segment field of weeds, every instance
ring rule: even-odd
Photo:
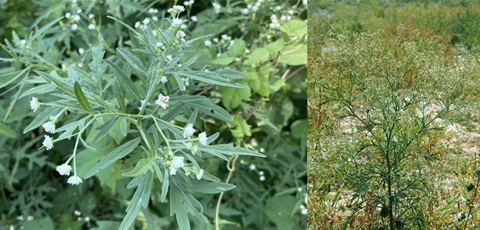
[[[480,37],[480,4],[467,1],[393,3],[381,1],[343,1],[335,3],[328,1],[319,1],[309,5],[309,25],[308,102],[309,114],[308,147],[308,222],[311,229],[480,229],[480,89],[480,61],[479,57]]]

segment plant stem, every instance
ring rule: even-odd
[[[227,164],[227,165],[229,172],[228,176],[225,182],[226,183],[228,183],[232,176],[235,169],[235,165],[237,158],[238,160],[238,155],[236,155],[232,158],[231,158]],[[224,192],[221,192],[219,196],[216,208],[215,215],[215,230],[220,230],[219,217],[219,213],[221,201],[223,196]]]

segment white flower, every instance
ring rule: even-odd
[[[263,176],[264,175],[264,171],[259,171],[259,175]]]
[[[79,210],[75,210],[73,214],[77,216],[80,216],[81,214],[81,212]]]
[[[140,23],[141,22],[137,21],[134,26],[135,28],[139,28],[140,24]]]
[[[181,157],[175,156],[172,161],[170,168],[170,175],[176,175],[176,171],[179,169],[184,167],[185,166],[184,161],[184,157]]]
[[[72,176],[68,179],[67,183],[74,185],[80,185],[78,184],[82,183],[82,179],[76,175],[73,176]]]
[[[52,121],[48,121],[50,122],[47,122],[41,126],[46,130],[44,131],[51,133],[55,133],[55,123]]]
[[[168,82],[168,81],[167,77],[163,76],[162,75],[161,82],[164,84]]]
[[[69,176],[71,171],[71,166],[66,164],[61,164],[63,165],[60,165],[56,167],[56,171],[58,171],[60,175],[64,175]]]
[[[261,181],[265,181],[266,180],[265,176],[261,175],[263,176],[260,176],[259,180]]]
[[[249,9],[248,8],[244,8],[243,10],[242,8],[242,14],[246,15],[249,14]]]
[[[207,136],[206,132],[201,132],[203,133],[200,133],[198,137],[199,139],[199,143],[203,145],[207,145],[208,144],[207,141]]]
[[[74,21],[79,21],[80,20],[80,16],[78,15],[74,15],[73,18]]]
[[[77,24],[73,24],[71,27],[72,30],[75,31],[78,29],[78,25]]]
[[[196,16],[191,16],[191,20],[195,22],[197,22],[198,21],[198,17]]]
[[[66,18],[70,18],[71,14],[72,13],[67,12],[65,15]]]
[[[308,210],[306,209],[302,209],[301,212],[303,215],[307,215],[308,214]]]
[[[143,21],[143,24],[146,25],[150,23],[150,20],[147,18],[146,17]]]
[[[83,48],[79,48],[78,51],[79,54],[82,55],[84,54],[84,49]]]
[[[204,169],[200,169],[198,173],[196,175],[197,180],[200,180],[203,176],[204,173]]]
[[[252,170],[256,170],[256,166],[253,164],[252,164],[249,166],[250,170],[254,171]]]
[[[40,102],[39,102],[38,98],[34,97],[33,96],[30,102],[30,106],[32,111],[35,112],[37,111],[40,106]]]
[[[177,11],[177,12],[181,12],[185,11],[185,8],[184,7],[179,5],[175,5],[174,7],[173,5],[173,9]]]
[[[52,149],[53,147],[53,140],[50,136],[46,135],[44,135],[45,138],[42,144],[43,144],[44,147],[48,150]]]
[[[196,130],[193,128],[193,124],[188,124],[185,128],[183,136],[185,137],[183,138],[187,138],[189,139],[193,134]]]
[[[89,31],[90,30],[94,30],[95,29],[95,25],[92,23],[91,22],[88,26]]]
[[[175,25],[181,25],[183,21],[182,19],[176,18],[174,19],[172,19],[172,24]]]
[[[90,13],[88,16],[88,19],[90,19],[94,18],[94,14]]]
[[[152,19],[154,21],[158,21],[158,17],[157,16],[153,16]]]
[[[28,216],[27,219],[27,221],[31,221],[35,218],[32,216]]]
[[[161,94],[159,94],[158,99],[156,102],[156,104],[164,109],[166,109],[168,105],[169,100],[169,96],[165,96]]]
[[[210,45],[211,47],[212,43],[210,40],[205,40],[204,42],[205,46],[209,47]]]
[[[220,12],[221,6],[220,4],[215,2],[215,3],[212,4],[214,8],[216,14],[217,13],[218,14]]]
[[[86,216],[84,220],[86,221],[84,222],[89,222],[90,220],[91,219],[87,216],[87,218]]]

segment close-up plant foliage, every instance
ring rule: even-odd
[[[306,227],[306,61],[306,2],[272,1],[80,1],[70,0],[0,2],[1,27],[0,76],[0,173],[2,193],[0,201],[1,229],[270,229],[277,228],[298,229]]]

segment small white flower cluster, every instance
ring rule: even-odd
[[[307,215],[308,213],[308,211],[305,205],[301,204],[303,205],[300,205],[300,208],[302,215]]]
[[[170,170],[169,173],[171,175],[176,175],[177,171],[181,169],[183,169],[185,173],[186,176],[189,176],[192,172],[195,174],[195,178],[198,180],[201,180],[204,174],[204,169],[199,169],[195,167],[186,167],[185,161],[183,156],[173,156],[173,157],[169,165]]]
[[[65,17],[71,24],[71,29],[72,31],[76,31],[78,28],[78,24],[81,19],[80,15],[79,15],[82,11],[82,9],[78,8],[76,11],[76,13],[73,13],[73,14],[69,12],[65,13]]]
[[[270,30],[271,29],[276,29],[280,27],[281,26],[280,22],[275,14],[273,14],[273,16],[272,14],[270,18],[271,22],[272,23],[269,23]]]
[[[214,45],[212,44],[221,45],[227,46],[224,48],[227,48],[233,44],[233,42],[232,37],[226,34],[223,34],[220,36],[221,40],[218,38],[213,38],[212,40],[208,39],[204,41],[204,45],[208,47]]]
[[[159,106],[163,108],[164,109],[168,108],[169,96],[164,96],[164,95],[160,93],[158,97],[158,98],[155,103]]]
[[[61,175],[69,176],[72,169],[70,165],[68,165],[69,161],[75,156],[73,154],[72,157],[65,163],[56,167],[56,171]],[[55,133],[56,125],[55,127],[55,122],[57,118],[56,116],[54,117],[50,117],[50,120],[41,126],[44,128],[45,132],[51,133]],[[42,143],[46,150],[51,150],[54,146],[54,141],[52,137],[48,135],[44,135],[44,140]],[[40,105],[38,98],[34,97],[31,98],[30,105],[31,109],[35,112],[39,109]],[[74,185],[78,185],[78,184],[82,183],[82,179],[76,175],[76,173],[68,179],[67,183]]]
[[[81,215],[82,215],[80,211],[79,210],[75,210],[73,213],[77,218],[76,220],[80,222],[81,221],[82,221]],[[89,222],[90,220],[90,219],[88,216],[84,218],[85,222]]]
[[[263,2],[263,0],[259,0],[255,2],[255,4],[251,5],[253,4],[248,4],[246,10],[245,9],[243,10],[242,11],[243,14],[247,14],[251,12],[256,12],[258,11],[260,7]],[[245,13],[246,12],[248,13]]]
[[[212,4],[212,5],[216,14],[219,14],[221,10],[222,7],[219,3],[215,2],[213,3]]]
[[[190,7],[194,4],[194,0],[188,0],[190,1],[186,1],[183,3],[186,7]]]

